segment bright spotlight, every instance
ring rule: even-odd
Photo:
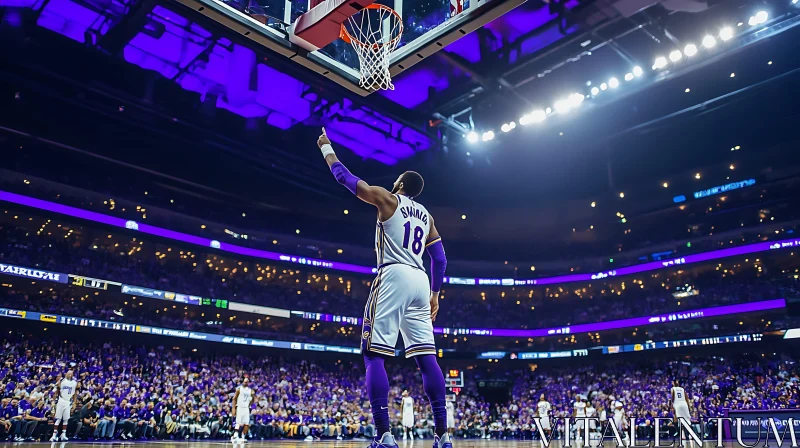
[[[619,82],[617,78],[610,78],[608,82],[609,87],[614,88],[618,87],[619,86]]]
[[[555,102],[554,107],[554,108],[557,113],[564,114],[569,112],[571,107],[569,101],[567,100],[560,100]]]
[[[492,140],[495,136],[494,132],[492,131],[486,131],[488,132],[484,132],[482,136],[482,140],[485,142]]]
[[[467,134],[467,141],[470,143],[477,143],[479,139],[479,137],[477,133],[473,131]]]
[[[693,44],[689,44],[685,47],[684,52],[684,54],[688,57],[694,56],[698,51],[697,47]]]
[[[730,40],[733,36],[733,29],[730,27],[725,27],[720,30],[719,34],[719,38],[724,41]]]
[[[660,69],[666,67],[667,63],[668,63],[666,58],[662,56],[656,58],[654,62],[653,69]]]
[[[607,90],[608,86],[606,83],[603,83],[600,85],[600,89],[604,91]]]
[[[798,1],[800,0],[792,0],[792,4],[794,5],[798,4]]]
[[[670,51],[669,58],[672,62],[676,62],[680,60],[681,59],[683,55],[682,54],[679,50],[675,50],[671,52]]]
[[[580,105],[584,100],[586,96],[580,93],[574,93],[569,96],[568,100],[571,107],[576,107]]]
[[[504,124],[501,127],[502,132],[508,132],[516,128],[516,123],[512,121],[512,122]]]
[[[643,71],[641,67],[637,66],[635,66],[632,71],[634,75],[634,76],[638,77],[642,75],[643,73]]]
[[[533,122],[537,123],[541,122],[545,120],[547,115],[545,111],[543,110],[534,110],[530,115],[530,120]]]
[[[748,24],[751,26],[759,25],[765,23],[768,19],[768,14],[767,12],[762,10],[758,12],[755,16],[750,17]]]
[[[714,47],[716,44],[716,40],[713,36],[709,35],[707,35],[702,39],[702,44],[704,47],[709,49]]]
[[[600,90],[598,87],[592,87],[591,92],[592,95],[595,96],[599,94]]]

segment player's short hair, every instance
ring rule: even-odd
[[[401,177],[401,181],[403,184],[402,190],[410,197],[414,198],[420,195],[423,189],[424,185],[424,181],[421,175],[414,171],[406,171]]]

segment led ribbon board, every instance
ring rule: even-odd
[[[434,334],[487,336],[494,337],[540,337],[602,331],[674,322],[679,321],[782,309],[786,307],[786,300],[781,298],[771,300],[675,312],[610,321],[537,329],[450,328],[446,327],[434,327]],[[13,272],[46,272],[51,280],[66,283],[66,277],[72,278],[74,286],[82,286],[90,288],[108,290],[109,285],[121,288],[117,292],[135,296],[201,306],[205,306],[285,318],[295,316],[302,319],[338,323],[345,325],[359,325],[363,322],[361,318],[304,311],[293,311],[256,305],[202,297],[122,284],[113,281],[35,270],[21,266],[1,265],[14,267]],[[7,271],[8,275],[19,275]],[[31,278],[40,279],[38,274]]]
[[[377,272],[377,268],[346,263],[311,258],[244,247],[137,222],[12,193],[0,191],[0,200],[126,229],[226,252],[257,258],[307,266],[313,268],[330,269],[361,274],[373,274]],[[444,282],[448,284],[474,286],[532,286],[583,282],[647,272],[683,265],[766,251],[800,247],[800,239],[788,239],[769,242],[762,242],[684,256],[667,260],[657,261],[592,273],[574,274],[532,279],[445,277]]]

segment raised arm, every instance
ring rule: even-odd
[[[426,250],[431,259],[431,267],[430,271],[431,283],[431,295],[430,300],[432,321],[435,321],[437,315],[439,310],[439,305],[438,301],[441,288],[446,270],[447,262],[446,256],[444,251],[441,237],[436,229],[434,219],[430,216],[431,221],[428,239],[426,243]]]
[[[338,159],[327,136],[324,127],[317,143],[331,171],[338,183],[344,186],[361,200],[377,207],[381,220],[388,219],[394,212],[398,204],[397,199],[392,193],[382,187],[376,186],[372,186],[351,173]]]

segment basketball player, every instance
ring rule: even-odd
[[[597,417],[597,411],[594,407],[591,401],[588,401],[586,409],[586,414],[587,418],[593,418],[590,420],[588,422],[590,433],[594,433],[597,429],[597,422],[593,419]],[[593,437],[595,436],[590,436]]]
[[[452,440],[446,429],[446,394],[444,377],[437,362],[432,323],[439,310],[439,295],[447,263],[443,245],[432,216],[415,199],[422,192],[424,181],[418,173],[410,171],[403,173],[394,184],[391,192],[381,187],[372,186],[355,176],[339,161],[323,128],[318,145],[335,179],[361,200],[375,206],[377,210],[376,246],[378,261],[378,271],[366,306],[362,335],[362,351],[365,360],[367,390],[378,435],[370,448],[394,448],[397,444],[390,432],[388,400],[389,384],[384,364],[386,357],[394,356],[398,332],[403,336],[406,358],[414,357],[423,378],[423,386],[433,411],[435,429],[434,448],[452,448]],[[431,258],[430,286],[422,261],[423,249]]]
[[[236,416],[235,431],[231,438],[232,443],[247,443],[246,437],[249,431],[250,421],[250,411],[254,396],[252,390],[249,386],[249,378],[245,377],[242,381],[242,385],[237,389],[233,400],[236,405]]]
[[[623,408],[623,404],[619,401],[614,401],[614,407],[613,422],[614,424],[620,432],[623,439],[625,439],[627,434],[627,422],[625,417],[625,413]]]
[[[447,421],[447,425],[448,433],[452,435],[454,434],[456,425],[455,422],[455,409],[453,401],[446,401]]]
[[[54,431],[50,440],[51,442],[62,441],[68,441],[66,433],[72,405],[72,400],[77,388],[77,383],[74,379],[74,371],[68,370],[63,378],[57,384],[56,389],[58,396],[54,418]],[[61,435],[59,439],[58,435],[58,431],[61,424]]]
[[[584,431],[583,430],[585,424],[586,410],[586,404],[583,400],[583,395],[578,395],[577,400],[574,404],[574,409],[573,416],[576,421],[576,433],[577,435],[576,440],[582,440]]]
[[[552,430],[549,415],[549,413],[552,409],[552,405],[547,401],[544,393],[540,394],[540,399],[537,405],[538,410],[539,422],[541,426],[542,430],[546,435],[549,441]]]
[[[676,429],[680,430],[680,424],[679,419],[683,419],[685,423],[690,424],[691,422],[690,402],[686,398],[686,392],[681,386],[680,388],[678,380],[674,380],[671,390],[672,406],[673,406]]]
[[[407,440],[410,432],[410,439],[414,440],[413,428],[415,423],[414,414],[414,401],[412,397],[410,397],[408,391],[404,391],[402,394],[402,424],[404,431],[403,436],[403,440]]]

